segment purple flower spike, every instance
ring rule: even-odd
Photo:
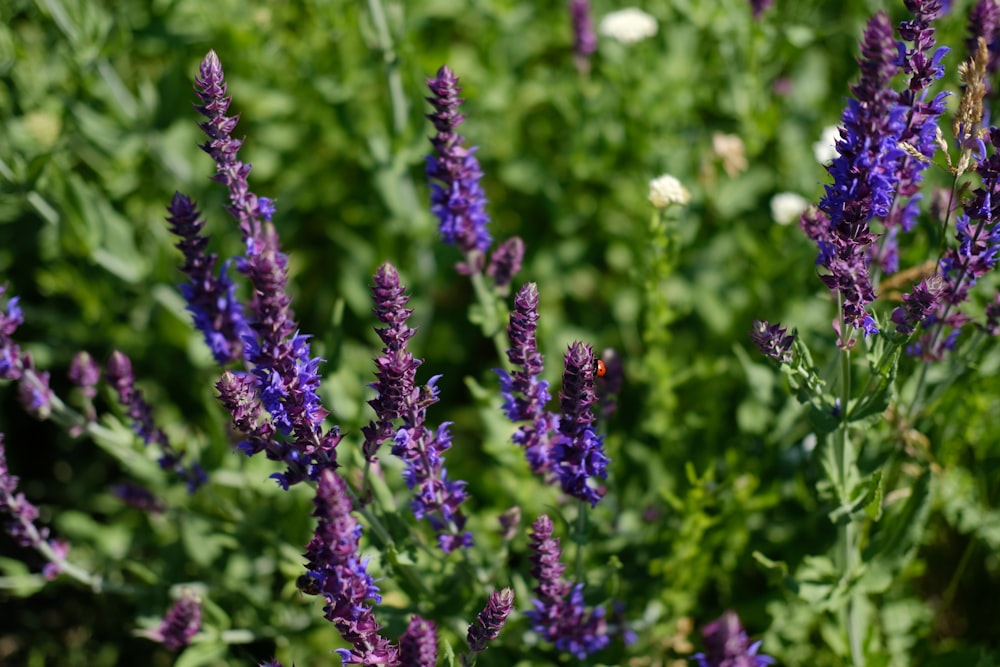
[[[133,428],[146,445],[155,444],[160,447],[161,455],[158,463],[162,469],[172,471],[186,481],[191,494],[207,481],[207,477],[199,465],[195,464],[188,468],[184,466],[181,455],[173,448],[165,432],[156,426],[153,420],[152,408],[144,399],[142,392],[135,387],[135,379],[130,359],[119,351],[114,351],[110,357],[107,366],[107,381],[116,392],[120,403],[133,423]]]
[[[427,98],[436,111],[427,115],[438,133],[430,140],[435,152],[427,157],[426,173],[431,182],[431,210],[440,220],[440,232],[444,242],[456,246],[467,256],[466,271],[481,271],[484,256],[492,241],[487,229],[489,219],[485,209],[486,198],[479,182],[483,175],[475,155],[476,148],[463,147],[464,138],[456,132],[464,117],[458,110],[463,100],[457,96],[462,92],[455,74],[445,65],[438,70],[436,78],[426,80],[434,97]]]
[[[773,4],[773,0],[750,0],[750,3],[752,11],[752,15],[755,20],[759,20],[764,11],[771,7]]]
[[[21,377],[22,369],[22,360],[19,346],[13,342],[11,337],[16,330],[23,322],[23,313],[18,304],[19,298],[15,296],[8,300],[5,310],[0,310],[0,380],[16,380]],[[0,285],[0,298],[4,295],[7,289],[6,285]]]
[[[372,386],[378,394],[369,403],[376,412],[376,420],[362,429],[365,436],[363,451],[366,460],[373,461],[380,445],[395,434],[394,421],[402,418],[412,398],[415,385],[415,374],[422,361],[413,358],[406,348],[408,341],[416,331],[406,324],[412,310],[405,307],[409,299],[400,283],[398,273],[390,263],[384,263],[376,272],[372,292],[375,305],[374,312],[378,320],[388,326],[375,329],[385,345],[381,356],[376,359],[376,381]]]
[[[367,560],[358,555],[361,527],[351,514],[351,504],[344,481],[332,469],[325,469],[320,474],[314,502],[315,510],[313,514],[319,521],[314,535],[306,549],[307,575],[313,579],[326,601],[324,608],[326,618],[332,622],[353,648],[337,650],[343,665],[353,664],[372,665],[399,665],[398,648],[379,634],[380,627],[367,600],[381,601],[378,587],[367,571]]]
[[[968,30],[969,36],[966,42],[966,48],[970,54],[976,54],[979,37],[983,38],[987,44],[989,55],[987,70],[991,74],[1000,69],[1000,0],[979,0],[969,13]]]
[[[500,379],[501,393],[504,398],[503,411],[512,422],[530,422],[519,427],[513,438],[514,442],[524,447],[526,457],[534,474],[544,474],[550,470],[550,435],[558,426],[558,416],[545,411],[545,407],[550,398],[547,382],[540,379],[543,368],[543,356],[538,352],[536,338],[538,315],[538,289],[534,283],[528,283],[519,290],[514,301],[514,308],[509,320],[508,333],[511,347],[507,351],[508,359],[515,368],[511,374],[501,369],[495,369]]]
[[[486,275],[490,277],[498,290],[503,294],[507,294],[509,286],[513,277],[521,268],[525,247],[523,240],[518,237],[514,236],[501,243],[493,253],[489,264],[486,270]]]
[[[99,366],[90,354],[84,351],[82,351],[73,356],[68,375],[70,380],[75,384],[88,399],[93,399],[96,395],[96,385],[100,378],[101,372]]]
[[[551,452],[554,468],[565,492],[594,506],[604,495],[604,488],[591,486],[592,479],[606,479],[609,460],[603,450],[603,439],[593,431],[592,425],[595,420],[591,407],[598,401],[594,390],[595,359],[591,346],[577,342],[571,345],[565,356],[565,369],[560,400],[562,411],[559,421],[559,435],[554,441]]]
[[[701,632],[705,640],[706,652],[694,654],[693,658],[698,661],[699,667],[765,667],[776,662],[771,656],[757,654],[762,642],[750,642],[737,614],[732,611],[727,611],[721,617],[702,628]]]
[[[202,611],[201,600],[194,594],[186,591],[168,611],[157,630],[147,633],[146,637],[162,644],[171,650],[175,651],[189,645],[192,638],[201,629]]]
[[[160,514],[166,510],[165,504],[146,488],[136,483],[127,482],[113,486],[110,492],[126,504],[139,510],[153,514]]]
[[[243,335],[244,356],[252,367],[249,383],[245,377],[224,377],[219,384],[222,401],[234,411],[234,420],[252,428],[244,433],[249,439],[241,446],[250,454],[265,450],[269,457],[287,463],[288,471],[274,475],[284,489],[307,478],[315,480],[322,469],[336,466],[336,447],[341,438],[337,426],[323,431],[322,423],[327,414],[318,397],[320,359],[312,357],[309,336],[298,333],[287,290],[287,258],[281,251],[278,236],[270,219],[274,212],[273,200],[255,195],[249,190],[247,180],[251,167],[237,159],[242,141],[231,136],[239,117],[226,117],[230,104],[221,64],[213,50],[202,61],[195,89],[201,102],[195,109],[209,120],[199,124],[209,140],[200,146],[216,161],[216,180],[228,187],[230,199],[228,210],[238,222],[245,246],[245,254],[236,266],[250,281],[253,295],[248,310],[252,335]],[[268,419],[257,413],[260,406],[268,412]],[[274,429],[270,434],[266,422]]]
[[[514,591],[509,588],[504,588],[491,594],[486,606],[478,615],[475,623],[469,626],[467,634],[467,641],[472,653],[482,652],[487,648],[487,644],[497,638],[514,606]]]
[[[4,445],[4,435],[0,432],[0,514],[10,518],[3,525],[5,531],[21,546],[40,550],[47,546],[57,560],[49,562],[42,571],[47,579],[53,579],[59,572],[70,546],[62,540],[50,540],[48,528],[35,526],[35,522],[39,515],[39,509],[26,499],[23,493],[17,493],[19,478],[11,474],[8,468]]]
[[[559,539],[552,537],[553,525],[548,516],[542,515],[535,521],[530,539],[532,575],[538,583],[534,590],[538,597],[533,600],[534,610],[524,614],[532,621],[534,630],[540,633],[560,650],[567,651],[583,661],[589,655],[607,646],[610,640],[603,607],[596,607],[588,614],[585,608],[582,593],[583,584],[572,585],[561,578],[566,567],[560,562],[561,554]]]
[[[196,328],[201,332],[218,365],[224,365],[243,359],[244,353],[243,339],[251,334],[244,317],[243,307],[235,295],[235,286],[227,275],[228,261],[221,269],[217,278],[213,272],[219,257],[215,254],[206,254],[205,249],[210,239],[202,234],[204,223],[192,201],[177,191],[168,207],[170,215],[167,219],[173,233],[181,238],[175,246],[183,253],[185,261],[181,271],[188,276],[189,282],[179,288],[193,317]]]
[[[577,68],[582,73],[588,72],[590,68],[590,58],[597,48],[597,36],[594,29],[589,0],[570,0],[569,7],[573,30],[574,42],[574,50]]]
[[[883,217],[889,214],[898,181],[898,163],[905,154],[898,146],[905,124],[905,109],[899,105],[899,95],[889,87],[890,80],[899,70],[897,50],[890,21],[884,12],[878,12],[868,23],[861,45],[862,56],[859,60],[861,78],[851,89],[856,99],[850,99],[842,117],[841,137],[837,144],[838,155],[828,169],[834,182],[828,186],[819,206],[829,219],[830,231],[818,239],[820,250],[818,263],[828,271],[821,277],[827,287],[841,294],[843,302],[843,322],[870,335],[878,332],[873,319],[866,311],[866,307],[875,297],[868,268],[867,248],[875,239],[868,226],[873,217]]]
[[[399,653],[400,667],[435,667],[437,663],[437,645],[436,628],[434,623],[423,619],[419,616],[414,616],[410,621],[405,632],[400,639]]]
[[[778,324],[771,325],[766,321],[754,320],[750,334],[751,340],[764,355],[783,363],[790,363],[793,359],[791,348],[794,341],[794,335],[787,335],[787,328],[782,327]]]
[[[933,313],[939,305],[941,296],[944,290],[944,280],[939,276],[934,276],[923,280],[915,286],[912,292],[903,296],[904,306],[898,307],[892,312],[891,319],[896,325],[897,332],[907,335],[911,333]]]

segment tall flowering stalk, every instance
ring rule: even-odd
[[[609,460],[603,451],[603,439],[596,434],[592,426],[594,421],[593,406],[597,401],[594,385],[595,356],[590,346],[579,341],[571,345],[564,358],[565,366],[560,402],[562,412],[558,425],[559,436],[553,441],[551,453],[554,468],[564,492],[595,507],[604,494],[604,488],[594,482],[598,479],[606,479]]]
[[[125,409],[133,424],[134,429],[146,445],[155,444],[160,448],[161,454],[158,463],[162,469],[172,471],[187,482],[189,492],[193,492],[207,481],[207,477],[198,462],[186,467],[180,453],[173,447],[164,431],[155,425],[152,414],[152,408],[146,401],[141,391],[135,387],[135,378],[129,357],[119,351],[114,351],[110,357],[107,366],[107,382],[117,393],[119,402]]]
[[[577,68],[583,75],[590,71],[590,58],[597,48],[597,37],[594,27],[590,4],[589,0],[570,0],[569,9],[573,31],[575,60]]]
[[[547,515],[541,515],[534,523],[530,537],[531,561],[533,565],[531,572],[538,585],[533,589],[537,596],[533,601],[534,609],[525,614],[532,622],[533,628],[558,649],[569,652],[581,660],[606,646],[610,641],[604,608],[600,606],[593,608],[588,614],[583,599],[583,583],[571,584],[562,577],[565,567],[561,562],[560,540],[553,537],[553,524]]]
[[[501,393],[504,398],[503,411],[512,422],[523,422],[513,436],[513,441],[524,448],[527,461],[535,474],[543,475],[550,470],[550,434],[558,428],[558,416],[547,411],[545,407],[550,399],[548,382],[541,378],[544,357],[538,350],[536,336],[538,317],[538,287],[533,283],[527,283],[518,292],[514,300],[514,307],[509,319],[508,334],[510,345],[506,356],[514,368],[510,373],[502,369],[495,369],[499,376]]]
[[[376,271],[372,291],[377,319],[387,326],[375,329],[385,346],[376,361],[376,397],[369,402],[376,412],[376,419],[363,429],[365,440],[363,451],[366,461],[373,462],[379,446],[387,439],[393,439],[392,453],[406,461],[404,479],[409,489],[416,491],[410,506],[418,519],[426,518],[438,535],[438,545],[447,554],[459,547],[472,546],[472,535],[464,530],[466,519],[459,506],[467,497],[465,481],[448,480],[443,453],[452,446],[448,421],[433,429],[425,426],[427,409],[439,400],[436,383],[440,376],[433,376],[425,386],[415,385],[415,370],[424,362],[413,357],[405,346],[415,331],[406,324],[412,311],[404,307],[409,299],[394,267],[387,262]]]
[[[938,120],[945,108],[946,92],[939,93],[928,101],[927,96],[929,86],[945,74],[940,62],[950,49],[936,46],[932,22],[941,14],[941,2],[937,0],[906,0],[906,6],[913,14],[913,19],[901,22],[899,26],[900,37],[912,45],[907,49],[903,43],[898,45],[902,72],[909,76],[906,88],[899,94],[898,103],[904,110],[902,130],[899,137],[900,144],[910,149],[898,160],[896,190],[892,205],[882,220],[884,231],[877,248],[871,247],[872,258],[885,273],[893,273],[899,269],[898,244],[898,232],[910,232],[916,223],[921,196],[918,192],[923,176],[937,149]]]
[[[491,593],[485,608],[477,615],[477,619],[469,626],[466,637],[470,652],[462,656],[462,667],[472,667],[476,662],[476,654],[485,651],[489,643],[497,638],[514,607],[514,591],[508,587]]]
[[[157,629],[141,634],[147,638],[162,644],[173,652],[190,645],[192,638],[201,630],[202,614],[202,601],[195,593],[186,590],[167,612]]]
[[[868,247],[875,239],[869,226],[872,217],[887,215],[892,204],[898,179],[897,163],[904,154],[898,145],[904,126],[904,109],[898,105],[898,94],[889,87],[890,80],[898,72],[897,53],[891,24],[885,12],[879,12],[868,22],[861,45],[861,78],[851,89],[854,94],[842,116],[841,136],[837,144],[838,155],[827,169],[833,178],[819,207],[829,220],[829,227],[817,227],[813,239],[819,246],[818,264],[826,270],[821,278],[827,287],[838,294],[842,312],[842,324],[837,324],[841,345],[850,346],[851,336],[844,325],[863,330],[866,336],[878,332],[874,317],[866,312],[866,307],[875,297],[868,266]]]
[[[19,478],[11,474],[7,464],[4,446],[4,436],[0,432],[0,515],[6,515],[4,530],[21,546],[35,549],[48,559],[42,573],[48,581],[55,579],[66,565],[65,561],[70,545],[63,540],[49,539],[49,530],[45,527],[39,527],[35,523],[39,516],[39,509],[25,498],[24,494],[17,491]]]
[[[306,548],[307,576],[313,580],[316,589],[325,599],[324,613],[351,645],[352,649],[337,649],[343,665],[399,665],[399,648],[380,634],[381,627],[376,620],[369,599],[380,604],[381,598],[378,587],[367,570],[367,561],[358,554],[361,528],[351,514],[351,503],[345,483],[332,469],[326,469],[320,472],[314,504],[315,510],[313,514],[319,521],[314,535]]]
[[[281,252],[277,232],[270,221],[275,209],[272,202],[249,191],[247,180],[251,167],[237,158],[242,141],[231,136],[239,117],[226,116],[230,104],[221,63],[213,50],[202,60],[195,88],[201,103],[195,107],[207,120],[199,125],[209,139],[200,147],[216,161],[215,180],[228,187],[230,203],[226,210],[237,220],[246,251],[236,266],[249,279],[253,295],[248,305],[248,325],[253,334],[243,337],[245,358],[252,368],[251,373],[227,371],[218,384],[220,399],[233,414],[234,424],[248,437],[240,446],[249,456],[264,450],[269,458],[287,463],[287,470],[274,476],[284,488],[307,479],[317,479],[321,470],[337,465],[335,449],[341,437],[337,426],[324,431],[323,422],[327,414],[316,393],[320,382],[318,367],[322,360],[311,356],[309,337],[298,332],[287,291],[287,257]],[[192,222],[177,226],[192,253],[199,248],[191,232]],[[191,213],[181,201],[171,214]]]
[[[478,273],[483,267],[485,254],[492,240],[487,228],[489,218],[485,210],[486,198],[480,183],[483,174],[475,154],[477,148],[464,146],[464,138],[456,130],[465,118],[458,110],[462,102],[458,78],[446,64],[439,69],[435,78],[428,79],[427,83],[433,95],[428,99],[435,111],[427,115],[438,133],[430,139],[435,152],[428,156],[426,171],[431,183],[431,210],[439,218],[442,241],[459,248],[466,258],[465,271]]]
[[[195,326],[201,331],[210,350],[220,367],[244,357],[244,338],[251,335],[245,319],[243,305],[236,297],[234,284],[226,273],[231,262],[225,262],[216,277],[215,270],[219,255],[205,253],[209,239],[201,233],[205,223],[193,202],[181,193],[175,192],[168,209],[170,215],[167,219],[172,232],[180,238],[176,245],[183,254],[185,262],[180,270],[189,277],[189,282],[181,285],[180,290],[193,317]]]

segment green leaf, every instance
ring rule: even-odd
[[[858,513],[863,510],[867,515],[874,519],[882,515],[880,506],[882,495],[881,483],[882,479],[882,471],[878,470],[868,479],[863,481],[854,487],[851,502],[842,505],[830,512],[829,517],[833,523],[839,525],[849,521],[859,519]]]

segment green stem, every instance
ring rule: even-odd
[[[377,34],[380,48],[385,63],[393,114],[394,129],[397,135],[404,131],[407,123],[408,106],[398,66],[399,62],[394,46],[391,33],[381,0],[369,0],[368,5]]]
[[[485,336],[492,339],[497,352],[498,358],[505,369],[510,370],[510,366],[507,356],[507,351],[510,346],[505,328],[501,324],[504,318],[505,311],[495,292],[488,287],[481,271],[477,270],[470,273],[470,280],[478,303],[482,312],[481,330]],[[475,258],[470,255],[465,258],[468,265],[473,267]]]

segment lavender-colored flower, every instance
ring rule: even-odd
[[[0,311],[0,380],[16,380],[21,377],[22,367],[22,359],[19,346],[13,342],[12,335],[23,322],[23,313],[18,303],[20,298],[15,296],[9,298],[5,309]],[[0,298],[7,292],[7,285],[0,285]]]
[[[721,617],[702,628],[701,632],[705,640],[706,652],[694,654],[693,658],[698,662],[699,667],[764,667],[775,663],[774,657],[758,654],[761,642],[750,642],[737,614],[732,611],[727,611]]]
[[[410,402],[407,413],[403,415],[403,425],[396,433],[392,453],[405,461],[407,465],[403,478],[408,488],[415,491],[410,505],[417,519],[426,518],[438,535],[438,546],[447,554],[458,548],[470,547],[473,543],[471,532],[464,531],[466,519],[459,506],[467,497],[466,482],[449,480],[442,453],[451,447],[450,422],[444,422],[434,431],[424,426],[427,407],[438,401],[436,382],[440,376],[434,376],[425,386],[420,388],[415,399]]]
[[[487,648],[487,644],[497,638],[514,606],[514,591],[509,588],[504,588],[491,594],[485,608],[479,613],[475,622],[469,626],[467,634],[467,642],[472,653],[482,652]]]
[[[914,287],[913,291],[903,296],[904,306],[896,307],[891,316],[892,322],[896,324],[897,332],[907,335],[911,333],[929,317],[933,314],[939,304],[944,288],[944,280],[939,276],[935,275],[928,279],[924,279]]]
[[[928,87],[945,73],[940,61],[949,50],[946,46],[936,48],[932,22],[942,14],[941,0],[907,0],[906,5],[915,18],[899,23],[899,34],[904,41],[913,44],[909,49],[902,42],[897,45],[901,70],[910,77],[906,89],[899,95],[898,104],[904,110],[902,131],[898,140],[913,148],[919,156],[904,154],[898,160],[896,194],[890,211],[881,219],[887,231],[880,240],[878,249],[872,249],[871,258],[887,273],[898,271],[898,231],[909,232],[916,223],[921,198],[918,192],[923,176],[937,149],[938,119],[945,109],[945,101],[948,93],[942,92],[929,101],[926,99]]]
[[[752,11],[752,15],[755,20],[759,20],[764,11],[771,7],[773,4],[773,0],[750,0],[750,3]]]
[[[316,530],[305,551],[307,575],[314,579],[326,602],[324,613],[353,648],[338,650],[343,665],[353,664],[372,665],[400,665],[398,648],[379,634],[381,627],[375,619],[371,606],[367,601],[381,602],[379,590],[367,569],[367,560],[358,555],[361,527],[351,514],[351,504],[344,481],[330,468],[320,471],[314,504],[315,508],[313,515],[319,519]]]
[[[410,621],[405,632],[400,638],[399,647],[399,661],[400,667],[434,667],[437,663],[437,640],[435,624],[415,615]]]
[[[138,484],[131,482],[127,482],[113,486],[111,489],[112,494],[128,505],[142,511],[154,514],[159,514],[165,511],[166,507],[163,501],[158,498],[147,488]]]
[[[995,73],[1000,67],[1000,0],[979,0],[970,12],[968,23],[968,31],[969,35],[966,41],[966,47],[970,55],[976,53],[979,37],[986,42],[989,53],[987,69],[988,73]]]
[[[219,366],[243,359],[244,349],[243,339],[251,334],[244,317],[243,307],[235,294],[235,286],[227,275],[229,261],[221,267],[217,278],[214,272],[218,258],[217,254],[206,254],[205,250],[209,239],[203,233],[204,222],[193,202],[181,193],[176,191],[168,208],[170,215],[167,219],[174,234],[181,238],[175,246],[183,253],[185,261],[181,271],[188,276],[189,282],[179,288],[193,317],[195,326],[204,335],[206,343]]]
[[[538,597],[532,601],[535,609],[524,614],[532,621],[534,630],[540,633],[558,649],[569,652],[581,660],[604,647],[609,643],[604,607],[595,607],[589,614],[585,609],[582,592],[583,584],[572,585],[562,578],[565,567],[560,561],[561,555],[560,540],[552,537],[553,525],[548,516],[542,515],[534,523],[530,539],[532,575],[539,584],[533,589]]]
[[[156,426],[153,420],[152,408],[145,400],[141,391],[135,387],[135,379],[130,359],[119,351],[114,351],[109,358],[106,375],[108,383],[116,392],[120,403],[133,423],[133,428],[146,445],[156,444],[162,453],[158,462],[162,469],[172,471],[187,482],[189,492],[193,492],[207,481],[207,477],[197,462],[189,468],[185,467],[181,456],[172,446],[165,432]]]
[[[400,283],[398,273],[388,262],[379,267],[375,274],[372,292],[375,305],[374,312],[378,320],[388,326],[375,329],[385,345],[381,356],[376,358],[376,382],[371,385],[376,391],[376,397],[368,402],[376,412],[376,420],[362,429],[365,439],[362,451],[367,461],[373,461],[380,445],[395,434],[394,422],[402,417],[412,399],[415,386],[415,374],[422,361],[414,358],[406,348],[408,341],[416,331],[406,324],[412,310],[405,307],[409,299]]]
[[[492,241],[487,229],[489,219],[485,209],[486,199],[480,183],[483,174],[475,155],[476,149],[463,146],[464,138],[456,132],[464,117],[458,110],[463,100],[457,96],[461,93],[457,77],[449,67],[443,66],[438,70],[436,78],[426,80],[433,96],[428,99],[435,111],[427,115],[438,133],[430,140],[435,152],[428,156],[426,172],[431,182],[431,210],[441,220],[439,229],[444,242],[456,246],[466,255],[469,271],[481,270],[484,256]]]
[[[570,0],[569,9],[573,30],[575,59],[578,70],[582,73],[588,72],[590,67],[590,58],[597,48],[597,37],[594,27],[589,0]]]
[[[68,374],[69,379],[80,389],[82,394],[89,399],[93,399],[96,395],[96,385],[100,378],[101,372],[99,366],[90,354],[84,351],[82,351],[73,356]]]
[[[209,120],[198,125],[209,138],[201,147],[216,161],[216,180],[226,185],[230,196],[229,211],[239,223],[246,251],[236,266],[251,282],[253,297],[249,303],[250,327],[254,335],[244,337],[244,354],[252,369],[253,385],[248,387],[244,381],[226,377],[220,382],[223,402],[242,413],[233,420],[246,422],[247,412],[257,411],[257,401],[269,414],[275,437],[264,440],[265,429],[258,414],[253,432],[246,432],[245,452],[253,453],[263,450],[272,458],[286,462],[288,470],[275,476],[284,488],[308,478],[316,479],[322,469],[336,466],[336,447],[341,437],[336,426],[323,432],[322,423],[328,412],[321,405],[317,392],[320,380],[317,368],[322,360],[311,356],[309,337],[298,333],[287,290],[287,258],[281,251],[277,233],[269,220],[274,210],[272,200],[254,195],[248,188],[247,180],[251,167],[237,158],[242,142],[231,136],[239,117],[225,116],[230,104],[221,63],[213,50],[202,60],[195,88],[202,103],[195,108]],[[246,388],[257,396],[251,400],[246,393]]]
[[[592,425],[595,419],[591,408],[597,400],[594,388],[595,357],[590,346],[580,342],[571,344],[565,356],[565,368],[560,399],[562,412],[559,421],[559,435],[554,439],[551,449],[553,467],[565,492],[594,506],[604,495],[603,487],[592,485],[594,479],[606,479],[609,460],[603,450],[603,439],[593,431]]]
[[[175,651],[189,645],[193,636],[197,634],[201,628],[202,614],[202,604],[200,598],[190,591],[185,591],[167,612],[157,630],[145,633],[144,636],[154,641],[161,643],[169,649]]]
[[[985,321],[983,327],[986,333],[991,336],[996,336],[1000,335],[1000,293],[997,293],[991,302],[986,305],[985,310]]]
[[[55,396],[49,385],[50,373],[36,370],[31,354],[23,353],[21,360],[21,375],[18,387],[19,400],[26,411],[34,417],[45,420],[51,414],[53,401]]]
[[[47,579],[52,579],[61,571],[60,563],[65,560],[69,547],[68,543],[61,540],[49,539],[49,528],[34,525],[39,515],[39,509],[26,499],[23,493],[17,493],[19,478],[11,474],[8,467],[4,445],[4,435],[0,432],[0,515],[6,515],[10,519],[4,522],[4,530],[21,546],[49,552],[50,561],[42,571]]]
[[[996,266],[1000,252],[1000,202],[992,202],[1000,188],[1000,128],[992,127],[987,135],[994,152],[988,158],[985,153],[979,156],[976,170],[981,180],[981,186],[974,191],[972,199],[964,205],[965,214],[958,216],[956,227],[957,245],[946,250],[938,265],[938,274],[944,282],[937,311],[927,319],[924,325],[925,333],[920,340],[908,349],[909,353],[927,360],[942,359],[946,350],[952,349],[961,328],[969,321],[969,317],[957,308],[968,299],[970,290],[980,278]]]
[[[793,359],[791,348],[794,341],[794,335],[787,335],[787,328],[782,327],[778,324],[772,324],[762,320],[754,320],[750,334],[751,340],[764,355],[783,363],[790,363]]]
[[[486,269],[486,275],[490,277],[498,291],[503,294],[507,294],[512,278],[520,271],[525,250],[524,242],[520,237],[514,236],[501,243],[493,252],[489,263]]]
[[[861,78],[852,88],[853,96],[842,116],[841,137],[837,144],[838,155],[827,169],[833,179],[820,203],[820,208],[829,217],[831,231],[829,244],[820,243],[819,264],[825,268],[824,283],[843,297],[843,323],[864,329],[866,336],[877,332],[877,327],[865,308],[875,297],[867,264],[866,250],[875,238],[870,232],[869,223],[874,216],[883,217],[889,213],[898,179],[898,162],[905,153],[897,146],[904,127],[904,109],[898,105],[898,94],[888,86],[899,68],[891,24],[885,12],[878,12],[868,23],[861,45],[862,56],[859,60]]]
[[[509,320],[508,333],[511,347],[507,351],[508,360],[515,368],[512,373],[499,369],[495,369],[500,379],[501,394],[504,398],[503,412],[514,422],[530,422],[520,426],[512,438],[514,442],[524,447],[527,460],[533,472],[537,474],[544,474],[550,470],[550,435],[558,426],[558,417],[546,411],[545,406],[550,398],[548,383],[540,378],[543,368],[543,356],[538,352],[536,338],[538,315],[538,289],[534,283],[528,283],[519,290],[514,301],[514,308]]]
[[[513,540],[517,533],[517,529],[521,520],[521,511],[520,507],[515,505],[504,512],[497,518],[500,525],[500,535],[502,540],[506,542]]]

